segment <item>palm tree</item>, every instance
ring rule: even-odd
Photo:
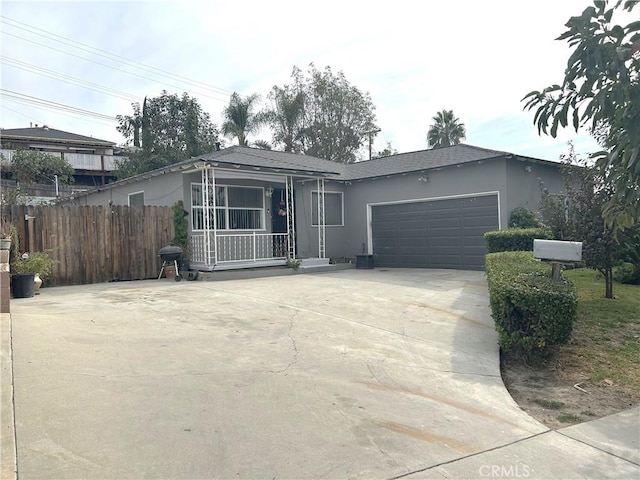
[[[455,116],[452,110],[444,110],[437,113],[432,119],[434,123],[429,127],[427,139],[429,147],[436,148],[459,144],[461,140],[465,139],[466,133],[465,125]]]
[[[240,95],[235,92],[231,95],[230,104],[224,108],[223,114],[224,122],[222,126],[222,131],[223,135],[233,138],[237,138],[240,146],[248,146],[248,141],[247,136],[258,131],[264,122],[261,115],[258,115],[253,112],[253,107],[259,98],[257,94],[250,95],[243,99]]]

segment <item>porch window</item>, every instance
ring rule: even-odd
[[[325,223],[326,226],[344,226],[343,197],[343,192],[324,192],[325,202],[325,207],[324,211]],[[312,191],[312,205],[311,212],[312,226],[318,226],[318,191]]]
[[[215,224],[218,230],[264,230],[264,193],[261,187],[215,186]],[[202,184],[192,184],[191,209],[193,230],[204,230],[204,221],[205,209],[202,197]],[[214,198],[210,193],[208,214],[211,228],[214,229]]]

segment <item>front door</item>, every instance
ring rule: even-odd
[[[275,188],[271,198],[272,202],[271,209],[272,233],[287,233],[287,210],[285,189]]]

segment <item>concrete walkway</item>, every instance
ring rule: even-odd
[[[505,389],[500,376],[495,332],[488,308],[486,285],[482,272],[377,269],[216,282],[145,281],[44,289],[39,297],[12,301],[13,372],[18,479],[65,479],[346,478],[640,478],[638,451],[638,410],[553,432],[521,411]],[[3,470],[9,454],[11,395],[6,394],[5,337],[7,318],[3,317],[2,438]]]

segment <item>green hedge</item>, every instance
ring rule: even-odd
[[[492,312],[499,338],[499,343],[504,352],[524,356],[543,353],[549,346],[567,343],[569,339],[573,323],[576,316],[578,298],[572,285],[568,280],[554,281],[550,278],[550,266],[534,259],[531,252],[501,252],[488,254],[486,258],[486,268]]]
[[[488,231],[484,235],[485,242],[489,253],[509,251],[533,251],[533,239],[552,239],[552,233],[549,229],[541,228],[512,228],[504,230]]]

